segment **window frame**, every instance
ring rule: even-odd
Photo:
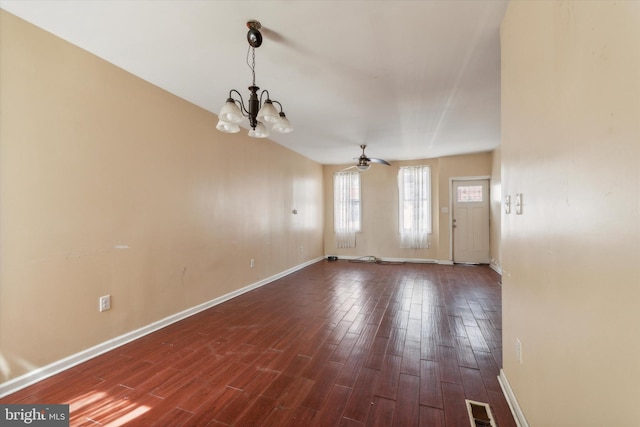
[[[357,177],[357,197],[353,197],[354,188],[350,188],[349,202],[353,207],[354,203],[357,207],[357,211],[356,226],[352,231],[356,233],[362,232],[362,190],[360,172],[350,171],[335,172],[334,175],[333,190],[334,188],[333,200],[334,204],[333,209],[334,227],[334,232],[340,232],[337,228],[339,215],[337,215],[338,205],[342,203],[340,199],[337,196],[337,179],[341,173],[346,172],[352,178]]]
[[[469,203],[483,203],[485,199],[485,196],[482,185],[458,185],[457,190],[458,191],[454,194],[456,203],[460,203],[464,204]],[[467,189],[474,189],[474,190],[467,192],[460,191]],[[478,195],[480,196],[479,200],[475,197]],[[480,191],[475,191],[475,189],[480,189]]]
[[[433,207],[432,196],[431,166],[427,165],[417,165],[413,166],[408,166],[400,167],[398,173],[398,207],[399,211],[398,224],[398,233],[402,235],[405,231],[413,229],[413,227],[406,227],[405,215],[406,203],[415,203],[414,197],[407,197],[406,184],[403,180],[407,180],[405,171],[412,169],[421,168],[426,175],[423,179],[427,182],[425,194],[421,198],[421,202],[426,204],[426,208],[423,210],[426,217],[427,234],[432,234],[433,230],[433,218],[432,211]],[[420,219],[412,219],[412,223]],[[408,194],[413,196],[416,194]]]

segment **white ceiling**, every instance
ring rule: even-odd
[[[247,97],[252,75],[247,63],[246,21],[255,19],[261,22],[264,42],[256,51],[256,84],[281,103],[296,131],[289,134],[271,134],[274,141],[322,164],[346,164],[360,154],[359,144],[367,144],[368,156],[394,161],[435,157],[491,150],[500,144],[500,61],[499,26],[507,4],[506,0],[315,0],[154,0],[89,1],[75,0],[0,0],[0,7],[142,78],[216,114],[233,87]]]

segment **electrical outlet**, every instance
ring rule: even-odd
[[[522,352],[522,345],[521,341],[517,338],[516,339],[516,358],[521,365],[523,363]]]
[[[102,312],[110,309],[111,307],[111,297],[110,295],[106,295],[99,298],[99,311]]]
[[[250,262],[250,268],[254,268],[255,264],[255,260],[253,259],[251,259]]]

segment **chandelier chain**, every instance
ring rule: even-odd
[[[252,73],[253,85],[255,86],[255,48],[252,48]]]
[[[247,53],[247,64],[251,70],[252,72],[252,85],[254,86],[256,85],[255,80],[255,48],[253,47],[249,47],[249,49]],[[249,61],[249,51],[251,51],[252,57],[252,61],[250,65]]]

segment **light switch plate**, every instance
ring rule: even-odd
[[[515,202],[516,214],[518,215],[522,214],[522,193],[517,193],[516,196]]]

